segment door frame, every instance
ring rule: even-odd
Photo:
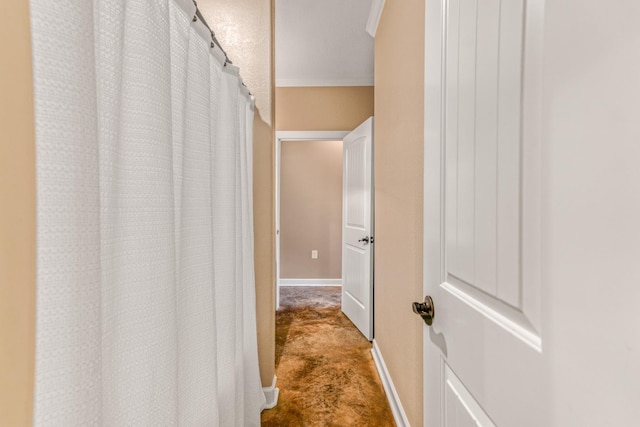
[[[276,297],[275,301],[276,303],[275,310],[279,309],[280,297],[280,240],[280,193],[281,171],[281,148],[282,142],[291,141],[342,141],[344,137],[350,133],[350,131],[276,131],[275,136],[275,210],[275,255]]]

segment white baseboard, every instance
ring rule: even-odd
[[[279,283],[281,287],[288,286],[341,286],[342,282],[342,279],[280,279]]]
[[[265,387],[262,388],[266,399],[266,402],[262,410],[267,409],[271,409],[277,405],[278,398],[279,394],[279,390],[276,386],[277,377],[274,374],[273,380],[271,386]]]
[[[390,375],[384,362],[382,355],[375,339],[374,338],[373,343],[372,353],[375,364],[380,377],[396,423],[398,427],[410,427],[410,425]]]

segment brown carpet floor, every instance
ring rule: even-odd
[[[281,291],[280,309],[276,316],[276,365],[277,385],[280,391],[277,407],[262,412],[262,427],[303,426],[307,427],[324,426],[396,426],[370,352],[371,345],[340,310],[340,287],[283,287]]]

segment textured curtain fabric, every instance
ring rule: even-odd
[[[211,49],[209,33],[201,22],[191,22],[196,10],[190,0],[31,0],[36,121],[38,246],[36,368],[34,424],[40,426],[257,426],[264,401],[258,370],[254,286],[251,170],[253,103],[234,66],[226,65],[219,49]]]

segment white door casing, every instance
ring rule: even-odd
[[[275,261],[276,287],[276,310],[279,309],[280,291],[281,280],[280,275],[281,268],[280,263],[280,198],[281,176],[281,154],[282,142],[289,141],[331,141],[342,140],[350,131],[277,131],[275,143],[275,238],[275,244],[276,248]]]
[[[373,340],[373,238],[372,234],[373,218],[372,165],[373,117],[371,117],[343,138],[343,206],[342,261],[342,309],[345,314],[369,341]]]
[[[544,367],[542,358],[540,258],[540,222],[539,115],[537,98],[540,88],[539,60],[543,1],[453,0],[428,0],[426,16],[425,177],[425,292],[434,298],[436,315],[433,328],[425,331],[425,425],[540,426],[543,419],[540,409]]]
[[[427,0],[425,28],[425,293],[432,295],[435,305],[434,327],[424,329],[424,426],[632,426],[640,420],[640,323],[637,318],[637,302],[640,298],[640,167],[640,122],[636,119],[640,106],[640,58],[636,53],[640,40],[640,4],[634,0],[621,0],[612,8],[593,0],[520,1]]]

